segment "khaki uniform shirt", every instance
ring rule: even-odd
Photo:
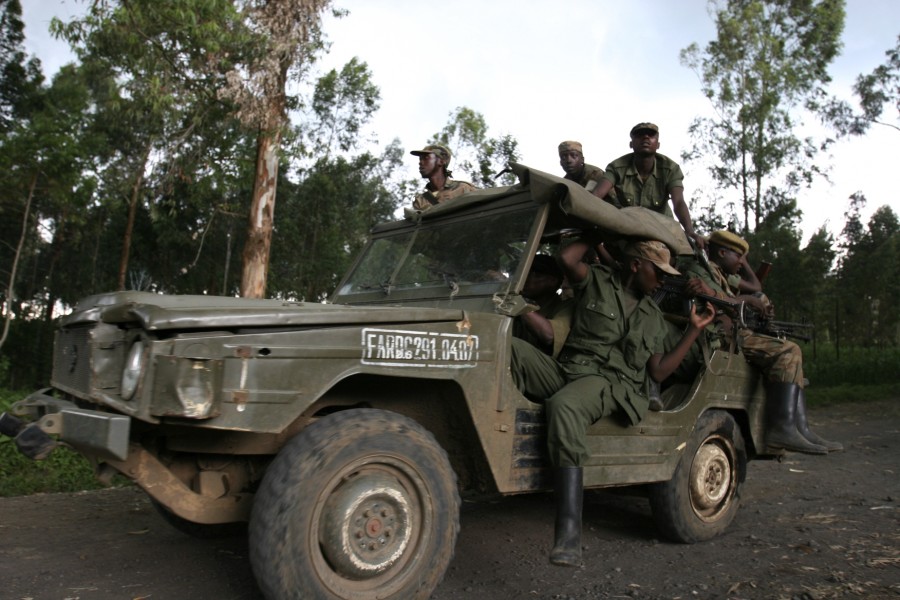
[[[413,203],[414,210],[425,210],[435,205],[469,192],[478,189],[470,183],[463,181],[452,180],[448,179],[442,189],[437,191],[433,190],[430,181],[426,186],[425,190],[417,195]]]
[[[581,178],[577,180],[567,174],[566,174],[564,178],[574,181],[583,187],[588,191],[592,193],[604,176],[604,171],[598,167],[585,163],[584,166],[584,170]]]
[[[643,391],[646,374],[646,363],[653,354],[662,353],[666,329],[663,315],[655,303],[648,297],[641,298],[630,315],[625,317],[626,291],[618,274],[603,266],[592,266],[585,280],[576,286],[576,304],[571,331],[558,359],[561,367],[570,380],[586,375],[601,375],[609,382],[608,390],[616,403],[627,415],[632,424],[637,424],[646,412],[650,402]]]
[[[642,206],[674,218],[669,200],[671,189],[684,186],[683,182],[684,176],[680,167],[676,162],[661,154],[656,154],[654,169],[644,182],[642,181],[634,164],[634,153],[630,153],[615,160],[607,166],[604,178],[611,182],[616,193],[616,198],[621,206]]]

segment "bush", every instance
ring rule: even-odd
[[[81,455],[66,447],[58,447],[44,461],[34,461],[24,456],[17,449],[13,439],[0,435],[0,497],[26,495],[45,492],[72,492],[106,487],[96,479],[91,464]],[[0,412],[6,411],[13,402],[24,397],[26,393],[19,393],[0,389]],[[114,481],[120,486],[126,479],[117,477]]]

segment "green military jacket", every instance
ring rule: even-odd
[[[556,358],[564,345],[571,328],[571,321],[575,303],[573,298],[563,298],[556,295],[553,300],[540,307],[537,312],[549,320],[554,336],[554,341],[550,356]],[[538,348],[542,347],[536,335],[517,318],[513,326],[513,335],[522,339]]]
[[[684,187],[683,181],[684,176],[680,167],[676,162],[661,154],[657,154],[654,169],[647,179],[642,182],[634,165],[634,153],[630,153],[615,160],[607,166],[604,178],[611,182],[620,206],[642,206],[674,218],[669,202],[670,192],[673,188]]]
[[[589,192],[592,192],[603,178],[604,172],[601,168],[585,163],[584,166],[584,170],[581,179],[576,180],[567,174],[564,178],[575,181]]]
[[[685,276],[689,278],[699,278],[703,281],[714,291],[716,296],[723,299],[732,298],[738,294],[738,287],[740,280],[740,275],[726,275],[718,265],[712,262],[708,262],[708,268],[693,257],[686,257],[678,261],[678,270]]]
[[[425,190],[417,195],[413,203],[414,210],[425,210],[435,205],[469,192],[478,189],[470,183],[463,181],[452,180],[448,179],[441,190],[433,190],[430,181],[426,186]]]
[[[643,391],[646,374],[646,363],[653,354],[662,353],[666,329],[663,315],[655,303],[648,297],[642,297],[629,317],[625,318],[625,289],[619,275],[605,266],[592,266],[586,279],[576,286],[576,304],[570,333],[558,359],[562,368],[571,379],[587,375],[602,375],[608,382],[610,391],[615,401],[627,415],[632,424],[637,424],[646,412],[649,402]]]

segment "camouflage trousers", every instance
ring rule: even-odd
[[[744,329],[740,333],[743,354],[750,363],[761,370],[767,382],[793,383],[802,387],[804,382],[802,352],[799,346],[793,342],[775,337],[761,334]]]

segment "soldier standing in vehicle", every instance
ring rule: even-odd
[[[610,201],[620,207],[633,206],[642,206],[671,217],[676,216],[689,239],[693,239],[701,249],[706,241],[694,231],[689,209],[684,199],[684,176],[678,163],[657,152],[660,146],[658,125],[643,121],[630,130],[630,146],[634,151],[616,159],[607,166],[603,179],[593,191],[597,197],[609,200],[609,195],[615,192],[615,201]],[[671,198],[672,208],[668,205]]]
[[[593,192],[603,179],[604,172],[601,168],[585,163],[581,142],[571,141],[562,141],[558,146],[558,152],[561,166],[566,174],[563,178],[576,182],[588,191]]]
[[[841,444],[823,439],[809,429],[805,402],[802,349],[794,342],[745,329],[739,329],[742,351],[747,360],[761,371],[765,379],[766,395],[766,445],[770,451],[785,450],[813,454],[823,454],[844,449]],[[709,266],[694,261],[680,265],[690,279],[686,288],[688,292],[744,301],[763,314],[768,314],[771,309],[766,299],[743,293],[741,289],[760,290],[761,285],[746,260],[750,245],[742,238],[726,230],[713,232],[708,241]]]
[[[643,391],[645,377],[649,374],[655,381],[662,381],[673,372],[703,328],[712,321],[714,314],[708,307],[702,315],[692,308],[690,323],[679,343],[667,353],[663,352],[664,318],[650,296],[660,285],[661,273],[679,274],[670,264],[670,251],[661,241],[633,241],[626,246],[621,269],[615,271],[603,265],[589,265],[582,260],[591,245],[585,240],[576,240],[561,250],[560,259],[565,274],[575,291],[575,306],[570,333],[557,361],[522,340],[513,337],[511,367],[514,381],[525,396],[544,404],[548,423],[548,446],[556,496],[555,542],[549,558],[552,564],[577,567],[581,562],[581,527],[583,492],[583,467],[589,456],[586,441],[586,428],[601,418],[616,412],[623,413],[631,424],[637,424],[646,412],[649,402]]]
[[[417,195],[413,203],[413,209],[422,211],[448,200],[477,189],[469,182],[449,179],[452,175],[449,166],[452,156],[450,151],[446,146],[439,144],[426,145],[422,150],[416,150],[409,153],[419,158],[419,170],[421,177],[428,180],[424,190]]]

